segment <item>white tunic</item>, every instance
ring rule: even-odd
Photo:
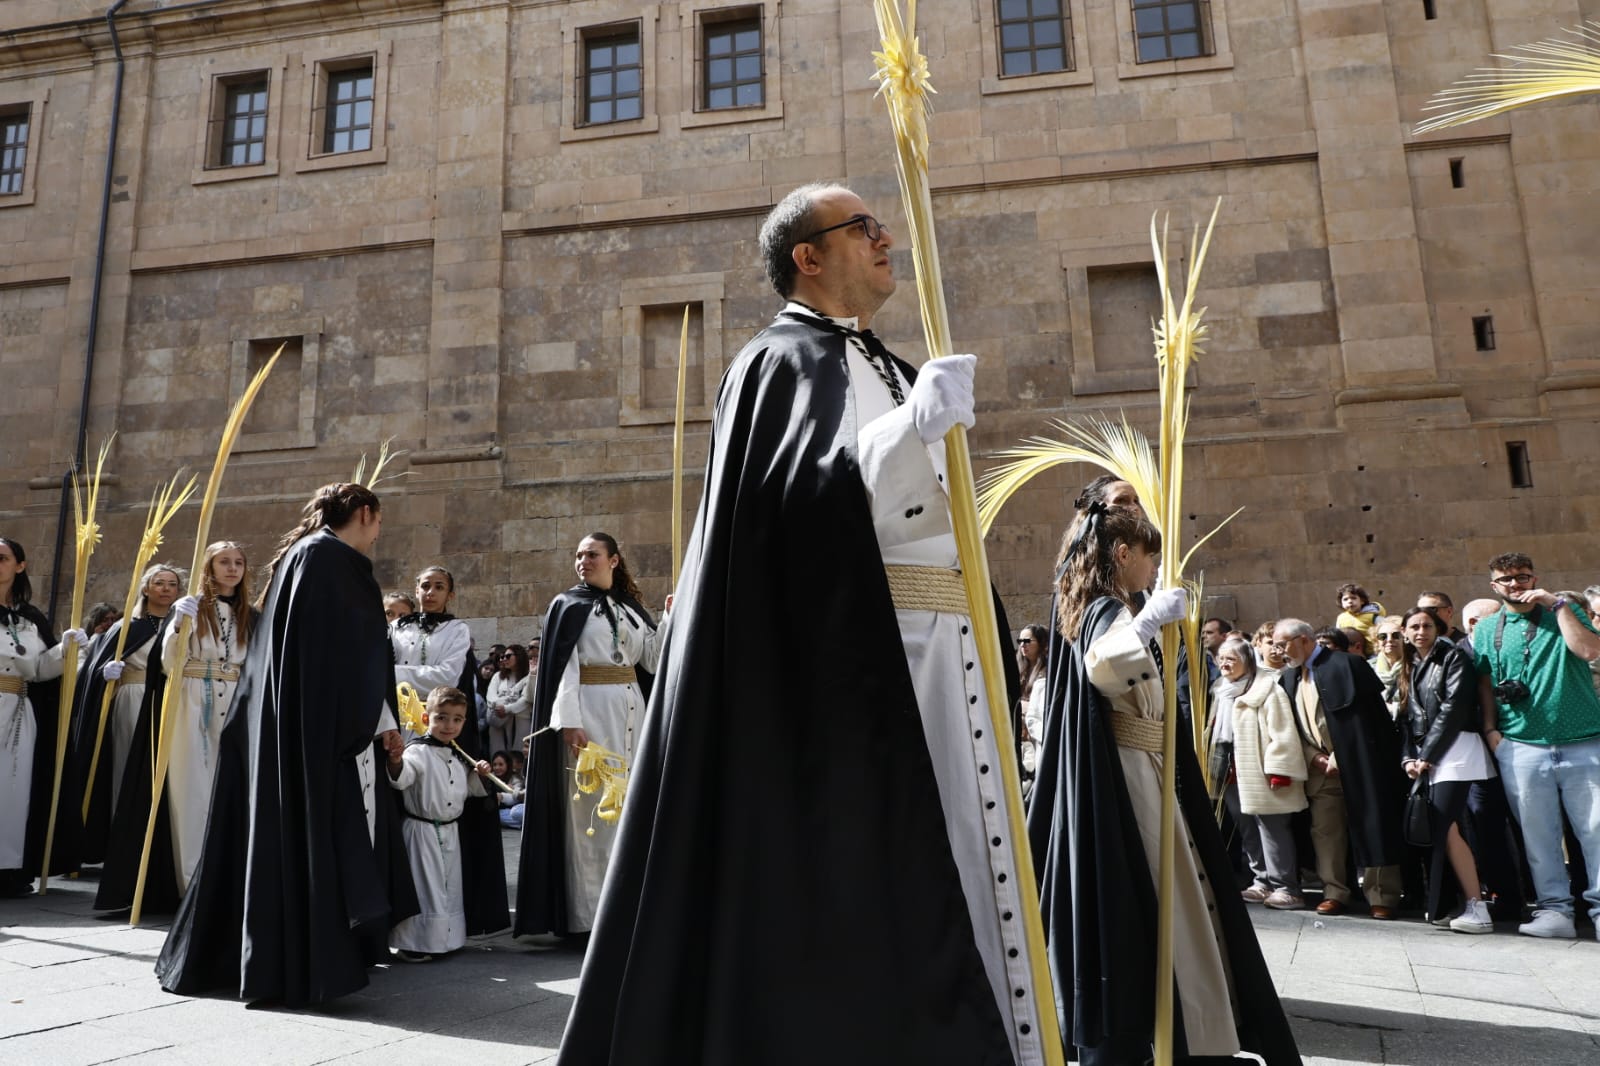
[[[455,686],[459,684],[471,645],[471,632],[464,621],[452,619],[436,626],[430,634],[417,624],[406,625],[390,624],[389,633],[394,653],[396,685],[410,681],[420,699],[425,700],[433,689],[440,686]],[[402,727],[402,735],[408,740],[418,735]]]
[[[170,762],[166,782],[178,892],[185,893],[202,850],[215,770],[218,740],[238,686],[237,681],[218,677],[209,678],[185,677],[182,721],[173,722],[170,710],[164,711],[164,720],[173,730]],[[220,634],[208,632],[202,637],[198,620],[190,624],[189,664],[241,667],[245,654],[231,604],[219,600],[215,604],[219,626],[229,638],[225,645]],[[162,633],[162,662],[169,669],[177,663],[179,625],[169,624]]]
[[[144,682],[123,683],[119,681],[116,686],[110,711],[109,735],[102,744],[110,744],[112,759],[112,775],[111,814],[115,813],[128,757],[131,750],[146,687]],[[124,649],[124,675],[131,671],[145,672],[156,639],[155,635],[133,650]],[[90,708],[90,713],[99,713],[99,707]]]
[[[23,862],[38,725],[26,689],[20,694],[0,693],[0,871],[23,867]],[[0,674],[20,678],[25,682],[49,680],[60,677],[62,670],[62,645],[47,649],[34,623],[20,618],[0,628]]]
[[[489,753],[519,750],[522,738],[530,731],[532,681],[535,675],[531,673],[520,679],[504,677],[498,670],[490,680],[486,697],[489,707],[486,717],[489,724]],[[504,713],[496,713],[495,704],[504,707]]]
[[[946,824],[980,953],[1019,1066],[1043,1062],[1037,1004],[1017,887],[1017,853],[1028,841],[1013,837],[1006,813],[999,760],[1015,757],[997,747],[969,616],[925,611],[895,611],[944,810]],[[859,434],[860,463],[884,564],[958,569],[959,560],[949,515],[944,444],[923,445],[906,405],[895,407],[891,393],[853,338],[846,351]],[[855,329],[855,319],[833,320]],[[791,303],[787,310],[811,313]]]
[[[637,684],[580,685],[580,666],[638,666],[655,673],[659,664],[659,632],[635,617],[617,601],[606,596],[618,625],[615,636],[598,600],[593,607],[558,684],[551,715],[552,728],[583,728],[590,741],[621,755],[631,767],[635,730],[645,709],[645,699]],[[615,838],[615,824],[601,821],[595,813],[602,792],[585,795],[576,791],[569,776],[564,786],[577,798],[569,802],[566,838],[569,927],[572,932],[588,931],[592,926]],[[570,775],[576,764],[563,742],[564,766]]]
[[[392,928],[389,946],[401,950],[434,954],[456,950],[464,945],[466,937],[458,820],[469,796],[484,796],[482,780],[449,748],[415,742],[406,748],[399,776],[390,780],[390,787],[403,792],[403,800],[408,816],[403,819],[402,831],[421,911]]]

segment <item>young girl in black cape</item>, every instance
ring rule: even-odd
[[[335,482],[318,491],[268,567],[267,583],[231,713],[219,739],[216,778],[200,861],[155,968],[164,989],[188,995],[219,989],[245,1000],[281,1002],[291,1006],[321,1003],[365,987],[368,966],[386,958],[389,929],[418,910],[393,796],[379,776],[389,753],[402,747],[393,712],[394,672],[379,588],[368,556],[381,527],[379,499],[363,485]]]
[[[1152,1054],[1160,794],[1162,778],[1161,725],[1165,712],[1157,635],[1162,625],[1183,618],[1187,601],[1182,589],[1148,593],[1162,539],[1141,511],[1089,499],[1068,532],[1059,563],[1056,619],[1062,650],[1051,658],[1049,699],[1033,803],[1029,813],[1050,957],[1065,1041],[1083,1066],[1121,1066],[1145,1062]],[[1174,895],[1176,993],[1173,1024],[1176,1061],[1193,1064],[1230,1061],[1242,1049],[1261,1054],[1270,1066],[1299,1064],[1299,1056],[1232,876],[1191,745],[1180,728],[1177,754],[1178,844],[1170,888]]]

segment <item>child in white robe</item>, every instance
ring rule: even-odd
[[[458,689],[441,685],[430,692],[424,719],[428,733],[409,742],[401,753],[389,755],[388,766],[391,787],[404,793],[405,818],[402,830],[421,909],[419,914],[396,925],[390,935],[390,945],[404,961],[422,962],[464,946],[466,935],[458,822],[469,796],[486,795],[481,778],[491,769],[485,760],[469,767],[451,745],[468,721],[468,698]]]

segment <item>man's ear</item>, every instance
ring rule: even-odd
[[[795,246],[791,254],[798,271],[805,276],[813,277],[820,273],[821,266],[816,247],[809,242],[802,242]]]

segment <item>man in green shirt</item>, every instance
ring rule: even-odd
[[[1520,826],[1537,897],[1533,918],[1518,929],[1530,936],[1572,938],[1575,934],[1569,879],[1562,855],[1561,811],[1564,807],[1584,854],[1590,916],[1600,926],[1600,700],[1591,684],[1588,663],[1600,657],[1600,637],[1582,605],[1540,589],[1530,556],[1508,552],[1489,561],[1491,584],[1504,605],[1499,613],[1480,619],[1473,632],[1486,739],[1495,755],[1511,807]]]

